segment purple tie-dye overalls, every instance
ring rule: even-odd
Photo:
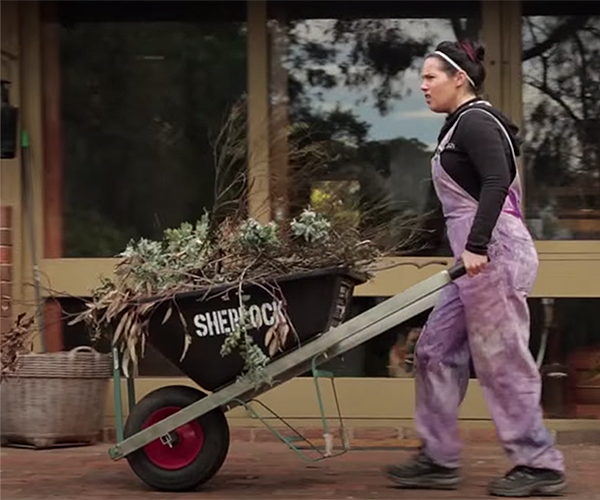
[[[490,412],[497,429],[497,434],[513,464],[564,471],[562,454],[555,448],[550,434],[544,425],[540,404],[541,378],[528,347],[529,331],[529,312],[526,299],[534,284],[538,266],[538,258],[533,241],[523,221],[519,205],[521,196],[518,174],[512,184],[492,235],[488,249],[489,263],[479,275],[472,277],[464,276],[445,288],[439,302],[432,312],[420,336],[416,349],[416,426],[424,444],[424,450],[436,463],[449,467],[458,467],[461,446],[457,426],[458,409],[465,395],[469,379],[469,360],[471,356]],[[460,121],[460,117],[440,142],[432,161],[433,183],[443,208],[449,241],[455,258],[461,258],[479,204],[446,173],[441,164],[440,155]],[[472,108],[461,113],[482,112],[490,114],[498,123],[512,146],[506,130],[493,115],[480,108]]]

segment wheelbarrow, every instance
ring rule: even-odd
[[[238,289],[223,286],[175,295],[174,300],[185,322],[174,316],[164,322],[166,303],[157,308],[149,322],[148,342],[203,390],[185,386],[168,386],[152,391],[139,401],[135,400],[133,377],[128,377],[127,384],[130,413],[123,428],[122,419],[120,365],[117,350],[113,349],[114,359],[115,402],[117,421],[117,444],[109,449],[109,457],[114,460],[125,458],[136,475],[151,488],[164,491],[183,491],[195,489],[213,477],[222,466],[228,453],[230,437],[225,413],[242,405],[283,442],[307,460],[313,460],[301,451],[301,442],[317,453],[317,461],[347,452],[349,448],[336,394],[333,374],[319,369],[323,363],[343,354],[394,327],[435,306],[443,287],[466,273],[461,262],[448,269],[440,272],[353,318],[345,320],[355,286],[365,281],[363,277],[338,268],[326,269],[286,276],[271,283],[249,284]],[[286,435],[272,426],[254,410],[252,403],[257,403],[279,419],[277,414],[255,398],[276,386],[311,370],[313,375],[323,424],[324,449],[316,446],[283,420],[292,435]],[[265,381],[259,382],[243,374],[244,361],[238,353],[221,356],[221,345],[239,315],[239,293],[245,296],[252,329],[249,333],[260,348],[266,350],[265,334],[282,311],[296,333],[263,369]],[[337,408],[342,442],[340,451],[334,453],[328,420],[325,416],[319,381],[323,378],[330,379]],[[184,322],[192,340],[183,359],[185,339]]]

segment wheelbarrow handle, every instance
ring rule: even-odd
[[[466,269],[462,260],[463,259],[459,259],[448,271],[450,277],[453,281],[465,275],[466,273]],[[489,256],[487,260],[489,264]]]
[[[453,281],[465,275],[466,273],[466,269],[462,260],[460,260],[454,264],[448,271],[450,277]]]

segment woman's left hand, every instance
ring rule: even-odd
[[[487,264],[488,262],[488,256],[476,254],[469,251],[465,250],[462,256],[462,260],[466,269],[468,276],[472,277],[480,273]]]

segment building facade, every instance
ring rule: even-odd
[[[45,317],[49,350],[70,349],[89,340],[84,329],[66,324],[102,276],[111,273],[118,254],[131,238],[159,238],[165,228],[196,220],[214,201],[214,140],[232,106],[240,105],[247,115],[247,172],[250,182],[248,213],[262,221],[275,219],[310,201],[317,190],[334,192],[361,212],[374,200],[387,200],[386,210],[375,211],[372,220],[400,250],[373,280],[357,289],[353,307],[355,314],[446,267],[451,262],[442,230],[436,221],[428,164],[443,118],[429,113],[419,93],[419,69],[424,56],[441,40],[468,38],[485,44],[486,97],[521,126],[524,143],[521,170],[525,190],[524,211],[540,255],[540,271],[530,302],[532,322],[531,349],[539,362],[544,382],[543,402],[551,426],[600,426],[600,388],[597,382],[581,382],[584,372],[600,349],[600,8],[593,2],[492,1],[420,2],[318,2],[257,0],[218,2],[2,2],[2,79],[10,82],[9,95],[31,144],[1,163],[3,331],[19,311],[30,307],[34,298],[32,262],[37,255],[46,302]],[[343,414],[357,425],[411,422],[414,382],[403,366],[411,340],[425,318],[420,317],[332,362],[330,367],[337,375]],[[311,379],[300,376],[264,397],[282,416],[307,423],[318,417]],[[296,183],[294,175],[301,166],[286,130],[309,130],[311,139],[336,145],[341,161]],[[151,350],[137,379],[138,395],[164,384],[182,382],[176,370]],[[464,425],[489,425],[489,414],[474,377],[460,414]],[[420,220],[418,244],[410,250],[402,221],[417,216]],[[254,425],[242,411],[231,413],[232,423]]]

